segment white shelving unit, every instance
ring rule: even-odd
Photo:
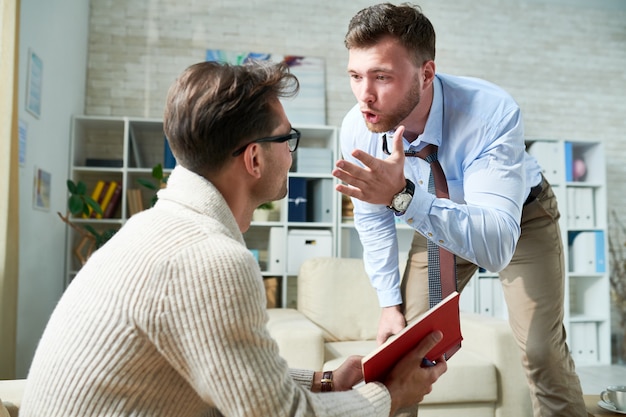
[[[289,179],[293,186],[289,196],[276,204],[276,208],[267,221],[258,222],[254,221],[244,237],[249,248],[257,255],[265,277],[277,277],[280,283],[279,299],[282,306],[294,305],[295,301],[295,277],[301,261],[308,257],[320,255],[334,256],[336,252],[337,201],[338,197],[334,187],[336,181],[330,173],[336,157],[337,131],[335,127],[321,126],[296,126],[302,134]],[[69,177],[76,182],[82,179],[90,194],[98,181],[115,181],[122,184],[122,196],[119,207],[110,219],[72,218],[72,222],[80,226],[88,224],[100,231],[107,229],[118,229],[130,216],[128,201],[128,189],[140,189],[143,208],[150,207],[153,192],[139,185],[137,179],[142,178],[156,182],[151,176],[152,169],[156,164],[165,162],[165,140],[162,120],[122,117],[73,116]],[[68,227],[66,247],[66,286],[82,266],[74,251],[80,241],[79,233]],[[107,162],[116,166],[87,166],[87,159],[98,159],[102,165]],[[297,184],[304,194],[297,196],[293,194]]]
[[[151,179],[152,166],[164,162],[164,137],[161,120],[151,119],[139,119],[124,117],[99,117],[78,115],[72,118],[69,177],[76,182],[81,181],[85,182],[89,195],[98,181],[115,181],[122,185],[121,200],[112,217],[104,219],[73,217],[71,221],[81,227],[87,223],[97,230],[118,229],[130,216],[127,200],[127,191],[132,188],[140,189],[143,207],[149,207],[152,193],[138,184],[137,178]],[[82,265],[74,251],[79,244],[81,235],[69,227],[66,242],[66,286],[70,282]],[[134,140],[130,140],[132,131]]]
[[[279,305],[286,307],[296,307],[296,277],[302,261],[308,258],[319,256],[335,256],[337,252],[336,248],[338,219],[337,210],[339,195],[334,189],[337,181],[331,174],[336,155],[337,143],[337,128],[328,126],[293,126],[302,132],[302,136],[297,151],[293,154],[294,160],[289,176],[289,189],[288,196],[279,202],[269,221],[258,222],[254,221],[244,237],[248,246],[258,257],[263,276],[267,278],[277,278],[279,282]]]
[[[537,139],[527,141],[528,152],[537,158],[557,197],[561,216],[560,223],[565,254],[566,275],[565,280],[565,315],[564,319],[570,350],[577,365],[590,364],[607,364],[611,363],[610,340],[610,292],[608,271],[606,185],[603,143],[593,142]],[[460,302],[461,310],[503,318],[507,318],[507,311],[498,274],[480,269],[463,291]],[[362,257],[362,246],[350,218],[343,218],[339,227],[338,257]],[[413,231],[404,224],[398,224],[398,235],[401,263],[405,260],[410,247]],[[586,173],[580,177],[573,175],[575,161],[583,161]]]

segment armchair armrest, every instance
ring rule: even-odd
[[[496,417],[528,416],[532,414],[528,385],[521,364],[521,352],[517,344],[507,321],[487,316],[463,312],[461,316],[461,326],[463,337],[463,349],[470,350],[492,361],[497,370],[497,376],[501,391],[496,410]]]
[[[267,309],[269,319],[267,326],[270,334],[278,344],[280,354],[287,362],[290,368],[308,369],[317,371],[321,370],[324,362],[324,343],[323,334],[321,330],[300,312],[294,309],[283,308]]]

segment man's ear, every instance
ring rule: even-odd
[[[423,80],[423,84],[424,88],[425,88],[429,87],[432,83],[434,79],[436,70],[435,62],[432,60],[431,60],[424,62],[422,71],[424,79]]]
[[[253,176],[254,178],[259,179],[261,176],[262,167],[264,162],[263,160],[263,156],[260,144],[256,143],[252,143],[248,145],[242,156],[245,168],[249,175]]]

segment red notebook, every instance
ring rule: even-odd
[[[426,361],[434,362],[444,354],[447,361],[461,346],[462,339],[459,314],[459,292],[453,292],[438,304],[426,312],[416,321],[380,346],[374,351],[362,359],[363,374],[365,382],[382,381],[397,362],[415,347],[427,335],[433,331],[440,330],[443,334],[443,338],[425,357]]]

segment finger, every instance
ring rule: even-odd
[[[404,154],[403,139],[403,134],[405,130],[405,126],[400,126],[394,131],[393,142],[393,149],[392,154],[395,158],[399,158],[403,163],[405,158]]]
[[[337,170],[341,171],[350,175],[357,178],[362,178],[366,176],[371,173],[371,169],[365,168],[344,159],[340,159],[336,163]]]
[[[363,192],[359,189],[355,187],[343,184],[337,184],[335,187],[336,191],[337,191],[347,196],[352,197],[359,199],[363,198]]]
[[[353,175],[346,171],[342,169],[336,169],[332,171],[332,175],[344,183],[348,186],[352,188],[356,188],[359,192],[362,198],[362,190],[366,188],[368,184],[366,178]],[[351,196],[357,196],[352,193],[357,190],[347,189],[345,190],[345,194]],[[364,172],[361,168],[357,168],[362,171],[357,171],[357,175]],[[339,188],[338,191],[343,192]]]
[[[443,338],[443,334],[440,330],[436,330],[432,332],[420,342],[414,351],[421,359],[438,344]]]
[[[359,161],[365,166],[371,169],[375,169],[377,165],[380,161],[379,159],[371,155],[370,154],[359,149],[355,149],[351,154],[353,157]]]

